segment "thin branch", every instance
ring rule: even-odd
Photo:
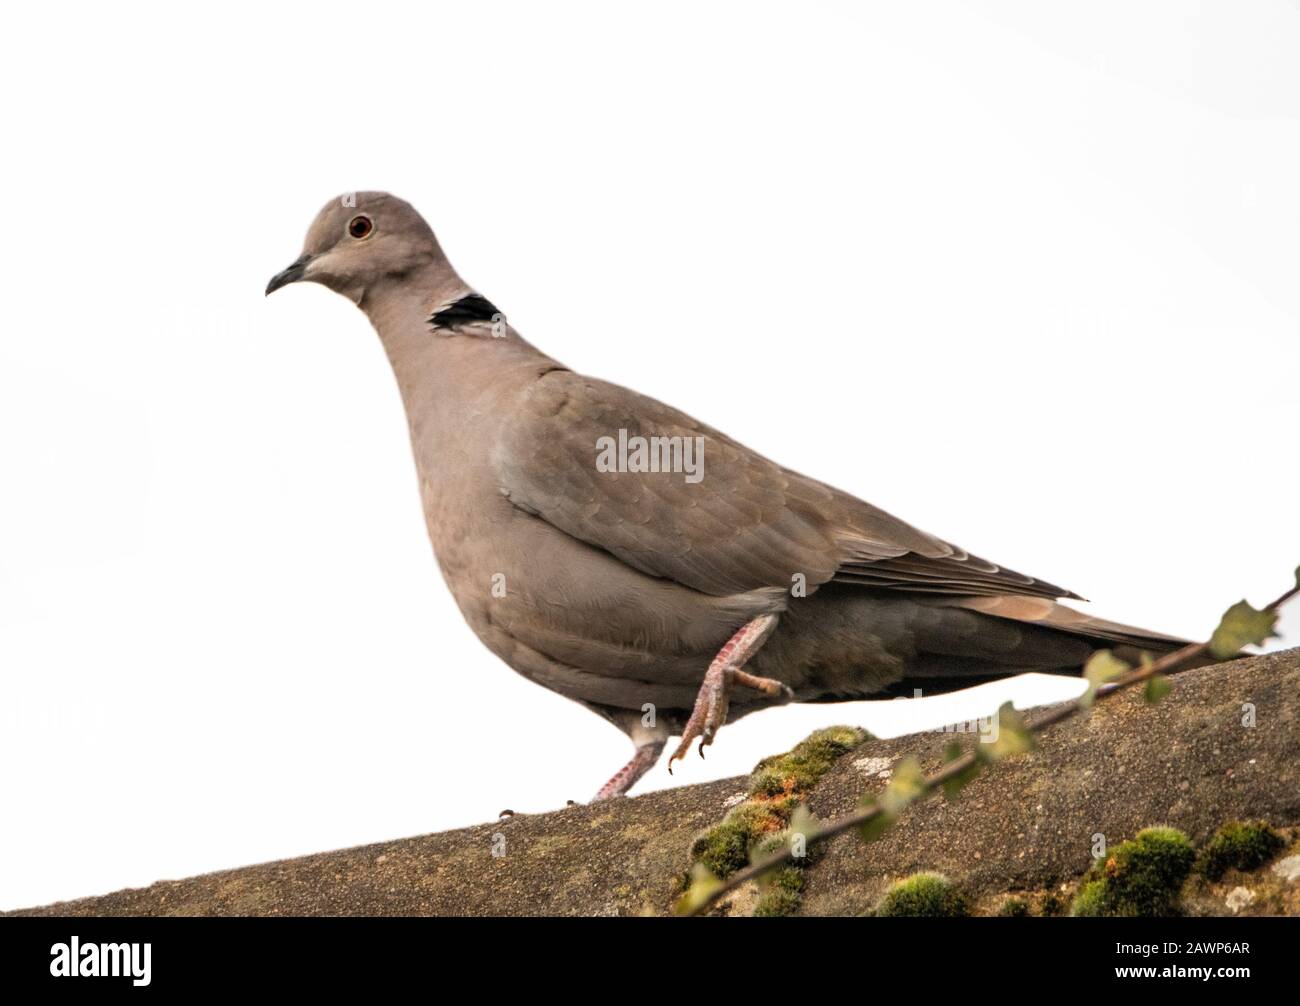
[[[1206,641],[1187,645],[1124,673],[1096,689],[1093,695],[1086,694],[1039,717],[1025,728],[1029,733],[1036,734],[1089,710],[1094,704],[1161,674],[1171,674],[1188,669],[1187,664],[1209,653],[1210,643]],[[700,903],[684,914],[691,916],[701,914],[727,894],[764,873],[794,858],[794,846],[789,843],[779,851],[730,875]],[[808,838],[808,844],[825,840],[868,823],[884,813],[879,801],[830,822]],[[924,778],[917,800],[929,795],[948,781],[975,767],[980,761],[975,748]],[[1296,584],[1265,607],[1262,611],[1276,611],[1300,593],[1300,578]]]

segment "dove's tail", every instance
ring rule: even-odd
[[[1189,640],[1095,617],[1048,599],[1017,596],[987,596],[955,599],[951,605],[994,617],[1036,626],[1090,643],[1097,649],[1112,649],[1121,658],[1134,663],[1145,653],[1156,656],[1173,651],[1189,644]],[[1214,662],[1206,658],[1193,666]],[[1060,668],[1064,672],[1074,668]]]
[[[1111,649],[1117,657],[1135,666],[1145,654],[1155,658],[1189,644],[1184,639],[1090,616],[1043,597],[993,596],[947,598],[928,602],[935,626],[949,623],[950,633],[936,632],[927,633],[928,649],[909,661],[907,677],[886,689],[890,695],[936,694],[961,689],[1003,677],[1029,672],[1078,676],[1089,657],[1100,649]],[[940,613],[956,608],[992,620],[976,626]],[[1182,670],[1215,662],[1207,656],[1189,662]]]

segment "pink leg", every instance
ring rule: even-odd
[[[604,784],[595,796],[592,803],[625,795],[630,788],[648,771],[654,766],[665,745],[662,739],[638,746],[632,759]]]
[[[781,682],[745,673],[741,668],[760,648],[776,627],[777,615],[769,614],[755,619],[745,625],[726,642],[708,668],[691,716],[683,732],[681,742],[669,761],[670,773],[673,762],[684,757],[696,737],[701,737],[700,752],[702,758],[704,746],[711,744],[717,731],[726,721],[729,708],[729,693],[733,686],[740,685],[786,701],[793,697],[791,690]]]

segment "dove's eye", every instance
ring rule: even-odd
[[[356,239],[362,239],[368,236],[373,230],[373,223],[367,216],[357,216],[352,219],[348,226],[348,231],[351,236]]]

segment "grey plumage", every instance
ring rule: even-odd
[[[790,471],[673,408],[630,390],[573,372],[525,342],[488,301],[458,278],[423,219],[407,204],[384,193],[361,193],[325,206],[309,232],[303,256],[267,288],[301,280],[320,282],[355,301],[370,317],[393,367],[408,417],[428,529],[441,570],[464,616],[486,646],[524,676],[596,710],[631,735],[639,754],[601,793],[624,792],[695,709],[691,728],[709,741],[717,726],[771,702],[780,689],[798,701],[828,701],[923,689],[930,692],[1024,671],[1075,671],[1098,645],[1164,651],[1179,640],[1088,617],[1054,601],[1078,595],[971,555],[835,488]],[[624,437],[678,438],[702,445],[703,473],[693,482],[678,471],[604,471],[597,465],[598,443],[621,433]],[[725,661],[719,653],[738,630],[750,624],[761,628]],[[653,727],[642,722],[646,703],[657,709]],[[734,678],[758,692],[730,694]],[[711,660],[721,668],[701,690]]]

